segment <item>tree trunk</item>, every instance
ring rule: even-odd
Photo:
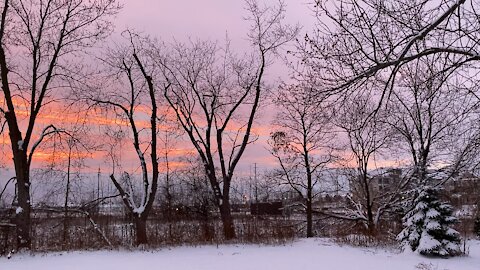
[[[308,196],[306,204],[307,225],[307,237],[309,238],[314,236],[313,229],[313,219],[312,200],[311,196],[312,195]],[[308,192],[311,193],[311,191]]]
[[[367,170],[367,166],[366,163],[362,169],[362,180],[364,185],[366,201],[367,221],[367,228],[368,232],[371,236],[375,234],[375,224],[373,216],[373,205],[370,191],[370,187],[368,179]]]
[[[228,199],[223,199],[219,205],[219,208],[223,226],[224,232],[224,236],[226,240],[234,239],[236,237],[234,224],[233,219],[231,212],[230,203]]]
[[[373,221],[372,219],[371,221],[369,220],[367,225],[368,227],[368,233],[370,236],[374,236],[376,233],[376,227],[374,222]]]
[[[307,147],[308,143],[307,133],[305,131],[303,134],[303,151],[304,163],[306,171],[307,181],[306,207],[307,223],[307,237],[309,238],[314,236],[313,231],[313,222],[312,218],[313,210],[312,206],[313,196],[313,188],[312,173],[312,169],[310,164],[309,151]],[[302,121],[303,130],[307,130],[303,117],[302,117],[301,121]]]
[[[373,207],[371,202],[369,201],[368,200],[367,211],[367,217],[368,219],[367,224],[367,228],[369,235],[375,235],[375,224],[373,214]],[[366,197],[370,200],[370,196]]]
[[[17,200],[18,204],[15,217],[17,240],[17,249],[29,249],[31,246],[31,240],[30,236],[31,224],[30,215],[31,211],[30,200],[30,192],[29,169],[27,161],[26,150],[21,150],[17,149],[20,148],[16,142],[21,141],[21,139],[16,139],[14,135],[10,134],[12,143],[12,148],[19,147],[14,150],[14,161],[17,183]]]
[[[26,150],[28,146],[28,142],[26,143],[22,137],[17,121],[13,106],[10,103],[9,107],[10,111],[5,112],[5,118],[7,121],[9,130],[9,134],[12,150],[17,183],[17,201],[18,205],[16,211],[15,221],[16,225],[17,243],[17,249],[29,249],[31,246],[31,238],[30,233],[31,227],[30,212],[31,214],[30,197],[30,190],[29,167]],[[2,64],[2,80],[6,80],[6,74],[4,71],[5,68]],[[8,87],[8,85],[3,82],[2,87]],[[4,55],[2,50],[0,47],[0,55]]]
[[[309,238],[314,236],[313,229],[313,219],[312,221],[313,209],[312,205],[313,197],[312,174],[310,168],[310,164],[308,160],[308,159],[306,159],[307,173],[307,192],[306,205],[307,225],[307,238]],[[308,151],[307,153],[307,158],[308,158]]]
[[[31,210],[30,203],[30,190],[29,183],[28,168],[26,160],[26,156],[14,158],[17,180],[17,193],[18,207],[16,211],[16,221],[17,245],[18,249],[26,248],[29,249],[31,245],[30,232],[31,225],[30,214]]]
[[[66,188],[64,204],[64,210],[63,231],[63,243],[64,247],[66,247],[68,242],[68,234],[69,220],[68,205],[70,189],[70,180],[71,160],[71,154],[72,148],[70,145],[69,150],[68,156],[67,173],[67,177]]]
[[[219,183],[214,173],[209,172],[215,172],[215,168],[211,165],[206,165],[205,170],[206,168],[207,176],[215,196],[216,204],[219,209],[224,231],[224,236],[226,240],[234,239],[236,237],[234,224],[232,215],[231,214],[231,210],[229,197],[230,184],[231,178],[224,176],[223,181],[223,194],[220,188]]]
[[[141,245],[146,244],[148,243],[147,238],[146,225],[147,219],[143,215],[139,217],[136,214],[135,216],[135,220],[136,240],[136,244],[137,246]]]

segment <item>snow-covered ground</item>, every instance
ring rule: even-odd
[[[236,245],[189,247],[181,247],[151,251],[95,251],[89,252],[55,253],[44,255],[16,255],[12,259],[0,258],[0,270],[97,270],[158,269],[175,270],[216,270],[222,269],[237,270],[260,269],[284,270],[305,269],[320,269],[333,270],[338,269],[347,270],[351,269],[386,270],[406,270],[410,269],[419,270],[461,270],[480,269],[480,241],[469,241],[470,255],[466,257],[460,257],[447,259],[431,258],[426,258],[416,254],[408,254],[370,248],[360,248],[337,245],[326,239],[302,239],[290,244],[278,246]]]

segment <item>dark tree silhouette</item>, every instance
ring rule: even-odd
[[[111,49],[103,61],[111,75],[109,82],[111,84],[88,93],[80,93],[80,97],[85,99],[95,106],[106,109],[114,114],[116,118],[123,122],[127,128],[141,169],[141,195],[137,198],[134,188],[133,178],[124,172],[121,179],[117,179],[113,170],[110,178],[121,196],[124,203],[134,220],[136,232],[136,245],[148,244],[147,229],[147,219],[152,208],[158,188],[159,170],[159,153],[158,136],[160,125],[164,123],[164,115],[160,111],[160,101],[158,97],[168,88],[170,84],[163,84],[156,75],[159,67],[153,59],[156,45],[150,38],[141,36],[130,31],[125,31],[124,35],[129,45],[120,45],[115,49]],[[149,124],[144,124],[144,113],[149,114]],[[150,152],[149,158],[144,155],[146,151]]]
[[[248,144],[252,142],[252,128],[264,89],[263,83],[265,71],[269,63],[272,54],[296,36],[298,28],[283,25],[285,6],[283,2],[273,7],[266,6],[262,7],[255,0],[248,0],[245,7],[249,13],[248,21],[252,22],[249,38],[256,51],[253,55],[246,56],[241,59],[231,54],[228,48],[224,48],[224,55],[220,55],[218,45],[207,42],[194,42],[191,46],[177,45],[171,55],[170,60],[166,60],[167,72],[165,76],[172,86],[165,93],[166,98],[199,155],[203,163],[216,199],[216,203],[219,208],[224,228],[225,239],[235,238],[235,231],[230,206],[230,188],[235,170]],[[217,169],[221,172],[221,176],[217,176]]]
[[[332,106],[325,100],[319,103],[308,86],[284,86],[277,94],[275,101],[278,111],[274,124],[274,131],[270,138],[271,152],[280,165],[279,176],[283,184],[288,184],[303,199],[307,222],[306,231],[307,237],[313,237],[313,200],[320,191],[315,189],[322,180],[322,171],[335,160],[332,146],[335,136],[331,120],[332,114]]]
[[[16,225],[19,248],[29,248],[31,244],[30,232],[31,228],[30,214],[31,210],[30,199],[30,176],[29,172],[34,150],[45,137],[56,132],[56,128],[51,125],[44,127],[40,133],[36,133],[38,128],[36,124],[44,106],[59,98],[59,93],[69,86],[68,81],[76,77],[78,71],[75,60],[75,56],[110,34],[113,25],[107,20],[120,10],[116,0],[95,0],[91,1],[83,0],[62,1],[46,0],[5,0],[1,6],[0,35],[0,70],[2,90],[2,100],[5,100],[5,107],[0,107],[0,112],[6,119],[12,150],[13,159],[18,186],[18,205],[16,219]],[[17,114],[23,103],[27,104],[28,115],[25,120]],[[37,139],[36,143],[31,141]]]

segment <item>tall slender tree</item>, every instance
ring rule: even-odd
[[[108,36],[112,30],[112,25],[108,19],[118,12],[120,7],[116,0],[78,0],[66,1],[44,0],[4,0],[0,9],[0,71],[3,103],[0,107],[0,113],[6,118],[18,188],[18,205],[16,218],[17,242],[19,248],[29,248],[31,244],[30,232],[31,228],[30,214],[31,210],[30,199],[30,177],[29,170],[32,162],[33,152],[43,138],[55,132],[56,128],[52,126],[45,126],[39,133],[37,123],[42,113],[42,108],[47,105],[62,97],[62,92],[69,87],[68,82],[73,79],[78,79],[78,63],[75,58],[92,45]],[[25,119],[18,113],[25,110],[27,115]]]
[[[348,198],[350,203],[349,211],[345,211],[344,218],[362,222],[365,226],[369,234],[374,234],[381,217],[399,201],[398,191],[407,185],[403,180],[392,184],[388,190],[379,190],[376,180],[383,175],[372,174],[373,163],[391,144],[393,134],[389,126],[385,124],[385,114],[382,110],[375,115],[373,113],[376,107],[373,94],[367,91],[366,92],[353,94],[346,99],[339,103],[335,123],[347,137],[348,152],[353,157],[349,160],[354,162],[347,165],[352,168],[345,170],[349,179],[351,194]]]
[[[125,205],[134,218],[136,233],[136,245],[148,244],[147,229],[147,220],[154,203],[158,187],[159,171],[159,155],[158,134],[160,126],[164,121],[164,116],[160,112],[160,102],[159,97],[170,85],[159,79],[158,67],[153,59],[156,44],[148,37],[141,36],[130,31],[124,31],[124,35],[127,45],[120,45],[116,48],[111,50],[103,60],[106,70],[110,71],[109,84],[102,89],[88,93],[80,93],[80,97],[84,98],[94,106],[104,109],[114,115],[120,125],[126,127],[128,136],[131,141],[138,160],[141,171],[141,188],[140,197],[136,196],[133,180],[133,175],[123,174],[121,181],[113,170],[110,178],[120,194]],[[146,113],[149,121],[144,121]],[[149,158],[144,155],[149,151]]]
[[[265,72],[275,52],[296,36],[299,28],[283,25],[285,5],[281,0],[277,6],[261,6],[254,0],[246,0],[246,8],[249,14],[247,20],[252,23],[248,37],[256,52],[242,58],[236,57],[226,48],[219,48],[216,44],[207,42],[194,42],[190,46],[178,44],[164,64],[167,70],[165,77],[172,84],[164,95],[201,159],[215,196],[223,224],[225,239],[235,238],[235,231],[230,206],[230,190],[235,170],[248,144],[252,142],[252,131],[262,96],[265,92],[264,85]]]
[[[275,101],[278,111],[274,124],[274,131],[271,136],[270,142],[272,155],[276,158],[280,166],[279,175],[282,182],[291,186],[304,201],[307,225],[306,233],[307,237],[314,237],[313,224],[313,201],[319,193],[318,184],[322,182],[322,171],[335,160],[332,144],[335,137],[331,120],[332,106],[325,100],[319,103],[310,88],[301,85],[283,87],[277,94]]]

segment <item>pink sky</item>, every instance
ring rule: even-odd
[[[138,0],[134,1],[124,1],[124,7],[117,19],[117,32],[127,28],[131,28],[161,39],[167,42],[176,41],[186,41],[190,38],[195,39],[224,40],[227,34],[234,49],[245,52],[249,50],[249,42],[245,39],[250,24],[243,19],[247,14],[244,10],[244,2],[240,0],[165,0],[161,1],[155,0]],[[258,168],[271,167],[274,161],[266,149],[266,137],[264,133],[255,144],[249,146],[239,166],[241,171],[247,171],[256,162]],[[284,0],[287,6],[286,21],[292,24],[300,23],[304,30],[311,29],[315,20],[308,0]],[[267,72],[268,83],[273,84],[279,81],[288,79],[288,71],[281,61],[277,61]],[[257,128],[264,129],[270,122],[272,113],[266,110],[262,114],[261,124]],[[271,5],[277,4],[279,0],[259,0],[259,2]]]
[[[240,0],[123,0],[124,8],[116,18],[117,34],[128,28],[140,31],[168,42],[175,40],[180,41],[186,41],[190,38],[216,40],[223,41],[227,33],[231,41],[232,48],[244,53],[250,49],[246,36],[249,25],[243,18],[247,15],[243,8],[244,2]],[[271,107],[265,107],[261,113],[261,120],[254,128],[261,131],[259,140],[254,145],[249,145],[239,165],[237,172],[241,174],[248,174],[257,162],[257,171],[272,168],[276,163],[267,150],[266,140],[270,129],[269,124],[273,114]],[[287,7],[286,21],[292,24],[299,23],[303,27],[300,37],[313,28],[315,21],[309,0],[285,0]],[[288,70],[281,61],[277,61],[267,72],[267,83],[274,84],[280,80],[288,80]],[[125,150],[124,161],[125,167],[134,167],[138,166],[138,160],[134,155],[134,151],[131,147]],[[103,153],[96,153],[92,168],[95,171],[98,165],[108,170],[110,165],[106,163],[102,157]],[[187,141],[177,147],[186,152],[191,149],[191,142]],[[259,0],[260,3],[275,4],[278,0]],[[10,152],[9,146],[3,150]],[[37,159],[42,159],[41,152]],[[1,137],[0,143],[6,140]]]
[[[245,39],[249,24],[242,19],[248,14],[243,10],[244,2],[240,0],[167,0],[160,1],[156,0],[136,0],[134,1],[124,1],[124,7],[117,19],[117,26],[119,30],[127,27],[131,27],[159,37],[165,40],[170,40],[173,38],[180,40],[185,40],[189,37],[215,39],[223,39],[227,31],[233,43],[241,42],[243,46],[247,44],[241,41]],[[298,22],[308,28],[313,24],[314,20],[313,14],[310,9],[309,0],[286,0],[287,9],[286,18],[287,22],[292,23]],[[259,0],[259,3],[263,3],[272,5],[278,2],[278,0]]]
[[[186,41],[190,38],[195,39],[205,39],[223,41],[228,33],[232,48],[240,53],[246,52],[250,50],[247,34],[249,23],[243,19],[248,15],[244,8],[244,2],[240,0],[146,0],[123,0],[124,7],[115,20],[116,26],[116,33],[113,38],[119,33],[128,28],[143,32],[166,42],[179,41]],[[239,171],[248,173],[253,164],[257,162],[257,167],[260,171],[264,168],[270,168],[276,163],[268,152],[266,143],[270,129],[269,124],[274,113],[271,107],[265,107],[261,112],[260,120],[254,128],[260,136],[259,140],[253,145],[249,145],[239,165]],[[307,0],[284,0],[287,6],[286,21],[291,24],[299,23],[303,28],[302,37],[306,30],[311,29],[315,19]],[[270,66],[266,73],[267,83],[274,86],[281,80],[288,80],[288,70],[279,59],[274,65]],[[133,149],[127,148],[124,154],[123,164],[127,167],[136,167],[138,163]],[[103,160],[102,153],[95,153],[92,163],[92,170],[98,166],[109,167]],[[36,162],[48,160],[50,153],[39,150],[35,156]],[[178,148],[188,151],[191,147],[190,141],[179,144]],[[260,4],[274,5],[279,2],[276,0],[259,0]],[[0,140],[1,144],[9,145],[4,133]],[[8,145],[4,150],[10,152]],[[43,116],[44,120],[49,118]],[[40,122],[39,124],[49,124]]]

